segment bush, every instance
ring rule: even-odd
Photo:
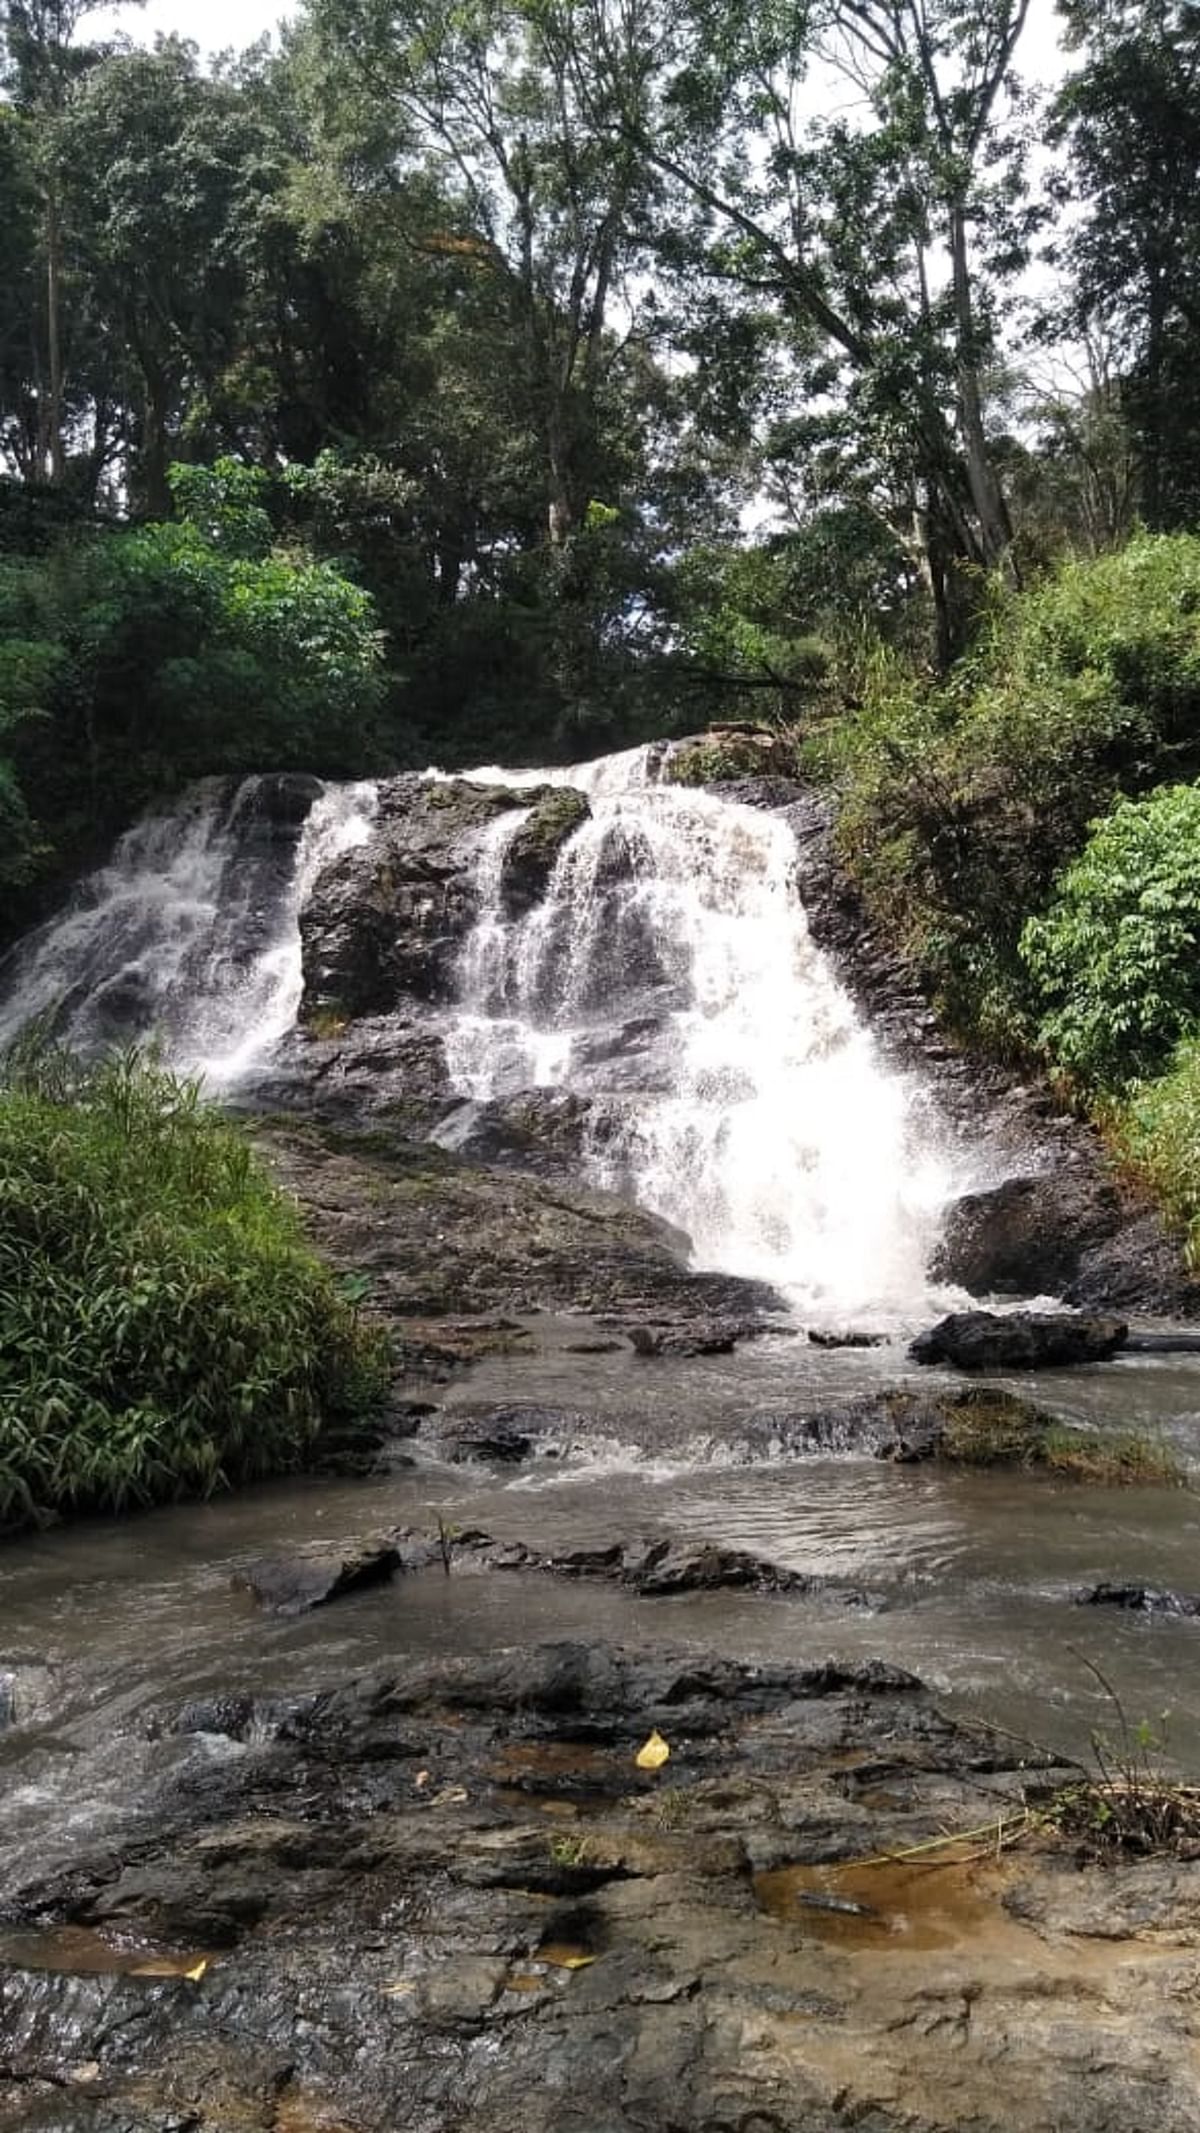
[[[119,1510],[302,1467],[325,1420],[366,1411],[381,1398],[390,1373],[383,1335],[368,1328],[304,1242],[296,1213],[262,1170],[244,1139],[201,1103],[196,1089],[134,1052],[85,1071],[57,1053],[11,1063],[0,1096],[0,1525],[67,1511]]]
[[[1187,1239],[1189,1263],[1200,1274],[1200,1039],[1181,1044],[1168,1074],[1135,1091],[1120,1115],[1116,1131],[1125,1154],[1140,1168]]]
[[[953,1023],[1002,1047],[1028,1047],[1038,1010],[1018,948],[1023,921],[1046,906],[1055,877],[1081,851],[1093,822],[1110,811],[1116,799],[1200,773],[1200,536],[1138,537],[1118,554],[1067,564],[1045,582],[997,604],[972,655],[938,688],[892,661],[877,659],[855,712],[825,729],[808,754],[841,788],[843,849],[871,901],[900,939]]]
[[[1081,856],[1062,873],[1048,915],[1028,921],[1021,938],[1021,953],[1035,983],[1043,1010],[1038,1037],[1050,1055],[1092,1090],[1115,1092],[1162,1069],[1182,1036],[1192,1033],[1200,1017],[1200,787],[1166,787],[1141,802],[1125,801],[1096,827]]]

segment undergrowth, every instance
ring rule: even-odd
[[[306,1246],[295,1209],[268,1177],[242,1136],[203,1103],[197,1088],[135,1050],[85,1069],[59,1051],[34,1049],[8,1058],[0,1083],[0,1527],[68,1512],[115,1511],[298,1468],[309,1458],[324,1421],[368,1411],[384,1395],[391,1367],[386,1341]]]

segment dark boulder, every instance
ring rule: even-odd
[[[401,1556],[394,1540],[365,1543],[350,1551],[336,1551],[317,1557],[266,1559],[251,1564],[235,1578],[236,1586],[251,1593],[267,1613],[290,1615],[306,1612],[352,1593],[390,1580],[401,1567]]]
[[[930,1269],[933,1279],[963,1287],[973,1294],[1052,1295],[1079,1306],[1154,1311],[1195,1309],[1195,1291],[1158,1219],[1148,1208],[1135,1206],[1113,1181],[1077,1163],[1035,1174],[1015,1176],[990,1189],[965,1195],[950,1208]]]
[[[966,1371],[1032,1370],[1067,1367],[1108,1359],[1123,1346],[1129,1327],[1119,1319],[1081,1314],[1017,1313],[1006,1315],[977,1311],[952,1314],[916,1338],[908,1349],[911,1360],[924,1365],[944,1363]]]
[[[527,795],[459,780],[441,782],[407,774],[382,786],[372,834],[365,844],[342,857],[322,875],[301,916],[305,1019],[388,1014],[407,1001],[437,1001],[451,994],[456,962],[477,910],[476,867],[479,837],[498,817],[527,805]]]
[[[1200,1597],[1133,1584],[1118,1584],[1105,1582],[1078,1596],[1078,1604],[1109,1607],[1127,1611],[1162,1616],[1193,1619],[1200,1617]]]

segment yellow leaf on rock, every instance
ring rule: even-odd
[[[571,1971],[576,1971],[591,1966],[598,1958],[582,1949],[565,1944],[547,1943],[535,1950],[535,1959],[550,1967]]]
[[[671,1748],[656,1729],[636,1756],[636,1766],[641,1770],[653,1772],[663,1767],[670,1757]]]

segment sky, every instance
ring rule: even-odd
[[[295,10],[288,0],[150,0],[147,6],[114,11],[112,20],[139,41],[151,42],[156,33],[177,30],[208,51],[245,48]],[[1033,0],[1020,59],[1021,70],[1029,80],[1053,79],[1060,70],[1054,0]],[[93,26],[108,27],[108,15],[93,17]]]

